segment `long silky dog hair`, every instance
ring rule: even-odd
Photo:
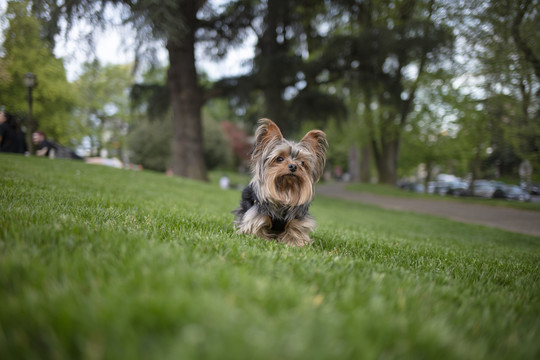
[[[299,143],[284,139],[280,130],[274,122],[268,119],[260,119],[255,135],[255,145],[251,155],[251,169],[253,177],[249,184],[243,191],[239,208],[234,211],[236,215],[235,226],[238,233],[250,234],[267,239],[285,243],[291,245],[302,246],[311,242],[309,235],[316,225],[314,218],[307,212],[314,196],[314,186],[323,174],[326,162],[326,154],[328,145],[325,133],[320,130],[309,131]]]

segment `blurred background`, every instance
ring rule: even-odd
[[[299,139],[312,127],[326,131],[330,145],[326,178],[357,182],[397,185],[413,191],[449,194],[481,194],[487,185],[490,198],[506,184],[514,184],[529,194],[538,191],[540,160],[540,9],[539,0],[235,0],[196,0],[0,1],[0,104],[17,117],[26,134],[38,130],[84,157],[118,158],[125,164],[139,164],[148,169],[207,181],[209,171],[248,172],[247,158],[257,120],[265,116],[274,120],[288,138]],[[35,75],[35,83],[24,83],[29,74]]]

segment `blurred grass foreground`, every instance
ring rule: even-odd
[[[298,249],[234,234],[231,210],[237,206],[240,192],[220,189],[216,184],[201,183],[145,171],[137,172],[68,161],[0,155],[0,359],[367,359],[390,358],[471,359],[534,359],[540,355],[540,238],[527,236],[421,215],[388,211],[371,206],[317,197],[312,209],[319,225],[313,236],[313,245]]]

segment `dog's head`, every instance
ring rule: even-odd
[[[259,186],[258,193],[259,197],[278,205],[296,206],[311,202],[313,197],[313,186],[319,180],[323,173],[326,161],[326,153],[328,145],[325,133],[320,130],[313,130],[307,133],[299,143],[284,139],[278,126],[272,121],[268,119],[261,119],[255,134],[256,142],[251,158],[254,179]]]

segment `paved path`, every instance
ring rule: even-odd
[[[330,183],[317,186],[317,194],[325,196],[333,197],[375,205],[388,209],[434,215],[444,217],[461,222],[477,224],[493,227],[514,232],[537,236],[540,236],[540,212],[501,207],[473,204],[467,204],[454,201],[445,201],[422,199],[393,197],[361,192],[350,191],[346,190],[344,183]]]

